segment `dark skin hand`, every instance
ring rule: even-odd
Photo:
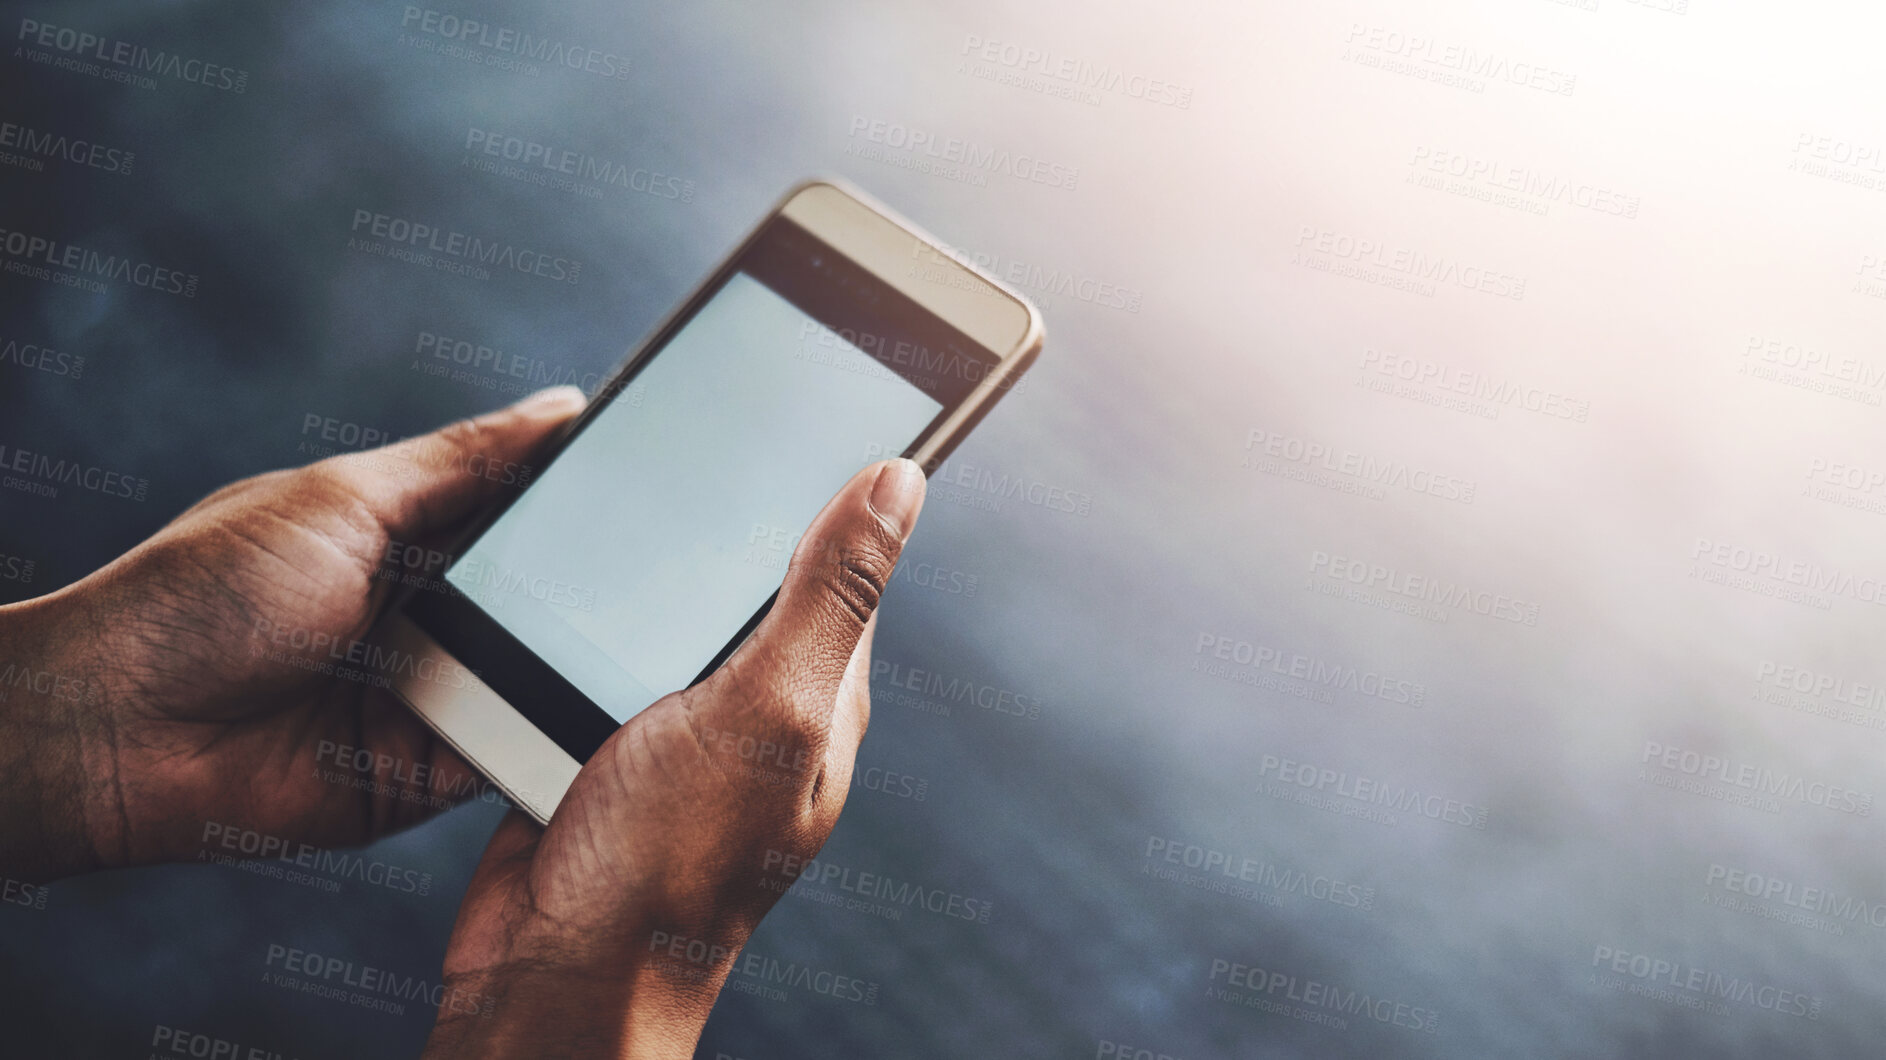
[[[40,880],[87,870],[192,858],[206,850],[206,825],[329,847],[359,845],[436,812],[443,794],[476,787],[476,775],[390,694],[362,642],[393,588],[379,574],[390,543],[433,543],[528,475],[532,457],[583,404],[580,393],[562,387],[495,413],[389,447],[243,480],[213,494],[120,559],[60,592],[0,609],[0,670],[11,666],[0,711],[0,768],[21,781],[0,790],[0,871]],[[837,821],[869,717],[868,673],[875,609],[923,502],[924,476],[907,460],[868,466],[841,489],[802,537],[773,611],[727,663],[698,686],[666,696],[618,730],[582,769],[546,830],[515,811],[496,830],[465,897],[444,959],[445,994],[427,1056],[688,1057],[743,944],[792,878],[779,869],[817,853]],[[337,747],[360,749],[405,768],[363,775],[395,790],[335,782]],[[335,678],[333,665],[369,680]]]
[[[465,897],[445,959],[446,981],[469,999],[456,1014],[444,1007],[427,1056],[689,1057],[736,956],[780,892],[792,879],[778,870],[818,851],[838,819],[869,718],[869,664],[875,609],[922,503],[925,480],[910,461],[891,461],[863,469],[823,510],[802,538],[775,607],[748,641],[707,681],[663,698],[619,729],[584,767],[546,830],[515,811],[499,827]],[[756,762],[755,747],[782,748]]]
[[[387,447],[242,480],[215,492],[123,556],[66,589],[0,610],[0,661],[42,675],[45,692],[15,687],[0,715],[0,756],[13,776],[32,776],[36,783],[10,785],[0,809],[13,825],[0,830],[0,862],[18,876],[45,879],[75,872],[192,858],[203,850],[206,822],[327,847],[358,846],[436,813],[443,791],[476,790],[468,767],[383,686],[316,673],[308,666],[347,665],[394,585],[376,576],[390,542],[416,543],[440,536],[520,479],[535,449],[584,404],[580,392],[561,387],[527,402]],[[399,775],[414,776],[414,763],[438,769],[402,798],[324,779],[340,746],[363,748],[405,764]],[[370,779],[401,786],[391,769]]]

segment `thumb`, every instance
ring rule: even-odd
[[[451,526],[493,500],[504,488],[520,489],[529,484],[537,469],[527,463],[541,444],[586,405],[583,393],[574,386],[557,386],[537,392],[512,405],[380,448],[331,458],[314,466],[334,465],[394,539],[408,540]]]
[[[803,732],[825,733],[836,694],[922,507],[926,486],[922,470],[911,460],[899,459],[872,464],[853,477],[815,518],[798,544],[773,609],[725,668],[776,693],[770,700],[800,716],[774,719]]]

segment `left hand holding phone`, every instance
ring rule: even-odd
[[[282,844],[355,847],[424,819],[479,789],[479,777],[389,691],[387,659],[367,640],[367,632],[404,574],[419,572],[403,560],[447,539],[456,524],[527,480],[533,452],[586,404],[575,387],[557,387],[494,412],[388,445],[248,478],[219,489],[112,563],[59,591],[0,609],[0,667],[30,679],[10,682],[0,716],[0,869],[20,878],[44,880],[83,871],[280,849]],[[358,436],[360,427],[309,416],[301,433],[313,446]]]

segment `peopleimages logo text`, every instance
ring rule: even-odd
[[[1310,570],[1339,582],[1345,582],[1375,591],[1463,610],[1486,617],[1528,626],[1537,626],[1540,605],[1453,581],[1425,576],[1350,557],[1319,551],[1312,552]]]
[[[22,18],[15,40],[86,60],[91,60],[135,74],[154,74],[238,94],[245,92],[250,74],[246,71],[80,30]]]
[[[1317,686],[1356,693],[1394,703],[1420,707],[1426,698],[1427,690],[1423,684],[1350,665],[1331,663],[1294,651],[1237,639],[1231,636],[1200,632],[1196,641],[1194,655],[1231,663]]]
[[[1685,993],[1697,999],[1721,1006],[1723,1002],[1734,1002],[1761,1010],[1815,1020],[1819,1018],[1824,1006],[1822,999],[1800,992],[1702,967],[1680,960],[1631,951],[1609,945],[1594,945],[1591,967],[1636,980],[1645,984]],[[1721,1008],[1718,1014],[1726,1013],[1726,1008]]]
[[[1802,667],[1763,660],[1758,663],[1756,677],[1757,683],[1768,683],[1778,687],[1818,697],[1825,696],[1835,702],[1876,711],[1886,711],[1886,683],[1863,683]]]
[[[1080,175],[1079,169],[1023,152],[1014,152],[889,121],[854,116],[849,124],[848,137],[972,171],[1001,173],[1019,180],[1075,191]]]
[[[130,175],[135,159],[135,152],[85,139],[7,122],[0,122],[0,152],[19,152],[35,164],[27,168],[36,168],[36,159],[50,158],[119,175]],[[0,154],[0,161],[9,161],[13,156],[9,154]]]
[[[539,169],[579,181],[649,194],[655,197],[692,203],[694,190],[693,182],[641,168],[632,168],[620,162],[494,130],[472,126],[468,128],[464,149],[473,157],[483,155],[490,160],[500,159],[531,169]]]
[[[164,293],[196,297],[199,276],[121,255],[108,254],[79,245],[15,230],[0,229],[0,252],[22,263],[28,270],[42,267],[69,270],[82,276],[109,279]],[[94,284],[87,287],[95,291],[104,289]],[[20,271],[9,263],[8,272]]]
[[[1318,255],[1323,257],[1306,259],[1304,263],[1313,265],[1326,259],[1415,284],[1452,286],[1520,302],[1526,296],[1527,278],[1497,270],[1473,265],[1406,247],[1398,247],[1373,239],[1311,225],[1301,225],[1295,244],[1299,254]]]
[[[1871,792],[1862,792],[1753,763],[1647,740],[1640,758],[1640,765],[1657,768],[1679,776],[1726,785],[1778,799],[1791,801],[1861,817],[1871,817],[1875,799]]]
[[[1886,903],[1865,900],[1822,887],[1802,885],[1785,878],[1712,862],[1708,867],[1705,880],[1706,887],[1761,900],[1850,923],[1864,923],[1876,929],[1886,929]]]
[[[1744,576],[1761,584],[1777,584],[1810,592],[1845,597],[1867,604],[1886,605],[1886,576],[1859,575],[1807,561],[1783,557],[1776,554],[1717,539],[1697,537],[1691,551],[1692,570],[1700,569],[1708,573],[1727,572]]]
[[[480,48],[492,53],[558,66],[611,79],[627,79],[630,69],[630,60],[614,53],[520,31],[516,29],[429,8],[405,6],[400,26],[409,32],[420,33],[457,45]]]
[[[820,885],[906,907],[917,907],[941,916],[988,924],[993,910],[993,903],[990,899],[964,895],[939,887],[927,887],[919,883],[861,870],[827,860],[804,857],[770,848],[764,857],[763,868],[786,879]]]
[[[363,235],[415,252],[426,252],[478,265],[495,267],[573,284],[578,281],[582,266],[578,261],[417,221],[364,209],[355,209],[350,229],[358,238]],[[430,265],[429,259],[420,263]],[[371,249],[370,245],[358,249]]]
[[[119,472],[0,443],[0,472],[13,472],[22,477],[17,483],[12,475],[5,481],[8,486],[44,496],[56,496],[58,485],[71,485],[104,495],[140,501],[145,500],[149,489],[148,479],[126,475]]]
[[[1263,754],[1260,761],[1259,776],[1308,791],[1330,794],[1356,802],[1479,830],[1485,830],[1489,814],[1488,807],[1433,793],[1425,793],[1416,787],[1389,782],[1272,754]]]
[[[967,34],[959,54],[1025,75],[1035,75],[1065,83],[1087,92],[1114,92],[1129,98],[1184,109],[1190,109],[1194,93],[1193,86],[1178,84],[1113,65],[1101,63],[1047,49]]]
[[[1310,977],[1216,957],[1211,963],[1209,979],[1215,984],[1221,980],[1230,989],[1211,987],[1207,997],[1262,1007],[1252,1002],[1260,999],[1290,1003],[1311,1011],[1361,1018],[1414,1031],[1435,1032],[1440,1014],[1433,1008],[1411,1004],[1391,997],[1378,997],[1367,992]]]

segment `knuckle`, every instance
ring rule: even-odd
[[[861,625],[871,617],[887,588],[894,561],[880,549],[873,547],[846,549],[835,557],[826,580],[827,588]]]
[[[285,521],[305,524],[322,516],[332,516],[353,542],[384,542],[386,519],[395,516],[408,501],[404,487],[369,464],[355,461],[364,454],[351,454],[344,457],[335,457],[289,471],[272,473],[283,477],[270,480],[270,488],[258,494],[256,506],[273,512]]]
[[[361,468],[343,456],[320,461],[292,472],[289,476],[271,483],[275,488],[270,494],[277,497],[303,498],[316,503],[330,502],[337,498],[363,493],[370,489],[370,483]]]
[[[466,418],[454,422],[441,429],[439,433],[441,438],[447,445],[466,454],[477,453],[488,437],[487,425],[477,418]]]
[[[292,483],[305,475],[308,469],[304,467],[269,471],[233,481],[213,490],[186,510],[185,515],[195,515],[215,510],[227,504],[240,503],[246,498],[281,489],[284,483]]]
[[[374,496],[383,486],[383,477],[378,473],[376,465],[353,459],[361,454],[354,454],[348,457],[332,458],[301,468],[294,477],[281,480],[278,495],[291,499],[303,499],[309,503],[330,504],[354,498]]]
[[[709,698],[735,700],[749,710],[750,734],[764,732],[799,747],[817,743],[823,732],[819,722],[821,715],[809,682],[803,679],[800,661],[775,646],[765,646],[757,656],[738,651],[705,685],[696,687]]]
[[[815,680],[792,660],[780,659],[778,665],[769,667],[770,680],[762,698],[778,731],[807,746],[822,745],[826,727],[824,721],[827,712],[823,708]]]

